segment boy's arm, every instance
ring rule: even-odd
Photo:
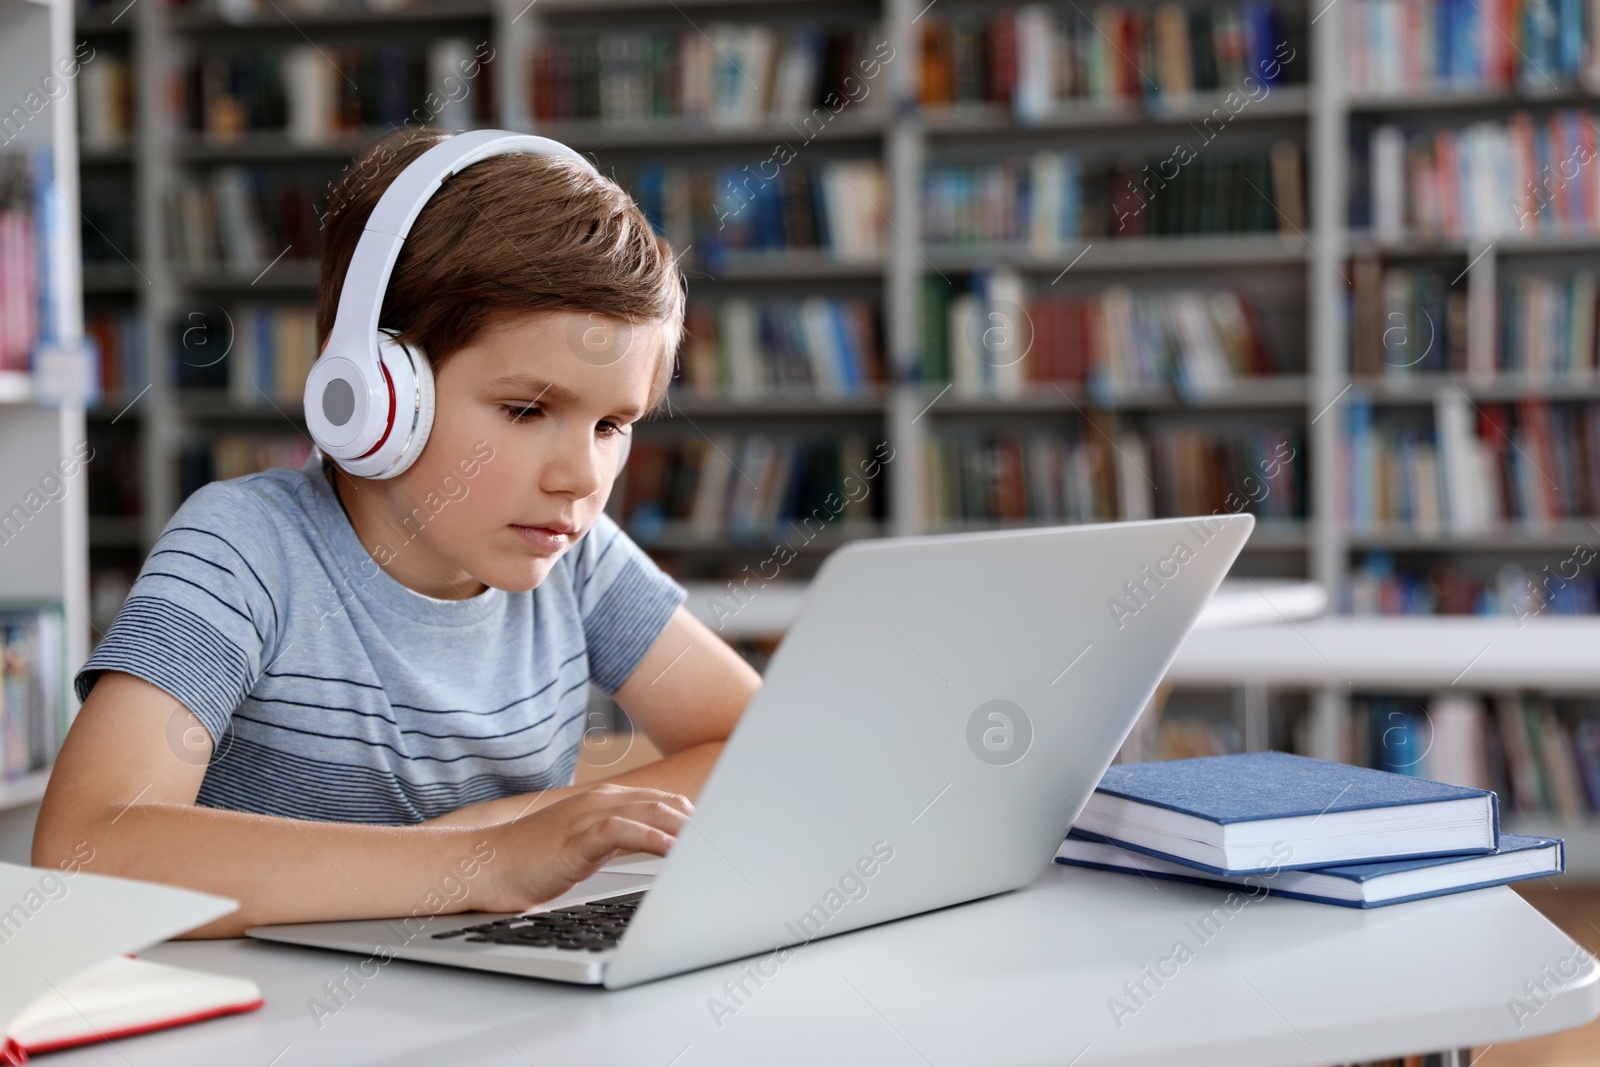
[[[109,670],[99,678],[72,725],[49,780],[33,842],[33,864],[179,885],[240,900],[240,909],[184,936],[235,937],[251,926],[277,923],[442,914],[466,911],[519,911],[560,895],[620,850],[665,854],[691,807],[686,799],[651,790],[611,787],[589,792],[520,820],[487,827],[380,826],[311,821],[200,807],[194,803],[212,754],[210,736],[195,716],[166,692],[135,676]]]
[[[761,677],[740,654],[680,605],[628,678],[612,696],[634,724],[665,756],[660,760],[601,780],[608,783],[655,788],[695,798],[743,711],[762,683]],[[592,782],[471,804],[422,824],[428,826],[483,827],[530,812],[593,787]]]

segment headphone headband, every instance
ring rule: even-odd
[[[403,244],[417,216],[446,178],[485,158],[502,154],[561,155],[581,163],[592,173],[599,174],[591,162],[571,147],[550,138],[491,129],[456,134],[434,145],[403,169],[385,190],[370,215],[347,270],[329,340],[329,350],[370,349],[378,330],[383,298]]]

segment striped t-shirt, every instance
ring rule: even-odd
[[[182,504],[154,546],[113,625],[76,678],[77,694],[84,699],[103,669],[127,672],[160,687],[200,718],[214,746],[197,799],[199,805],[306,819],[383,824],[412,824],[482,800],[572,784],[591,682],[608,696],[620,687],[688,594],[603,513],[530,592],[491,589],[468,600],[438,600],[408,589],[380,569],[358,539],[314,453],[301,470],[280,469],[207,485]],[[166,738],[180,758],[206,759],[184,735],[193,722],[175,705]]]

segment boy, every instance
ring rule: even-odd
[[[251,925],[465,911],[518,911],[558,896],[621,850],[666,854],[732,727],[761,681],[747,662],[681,607],[686,594],[603,513],[625,433],[664,397],[683,326],[683,283],[672,252],[622,189],[568,159],[517,154],[486,158],[448,179],[418,215],[385,294],[380,323],[425,353],[435,375],[436,416],[424,450],[408,471],[387,481],[354,477],[315,453],[300,471],[274,470],[201,488],[182,505],[156,543],[118,617],[75,681],[83,704],[55,765],[34,838],[33,863],[48,867],[74,855],[91,871],[173,883],[237,898],[241,909],[190,936],[235,937]],[[318,339],[326,344],[345,272],[366,219],[393,176],[445,134],[426,129],[398,134],[368,150],[344,176],[327,229],[318,297]],[[666,757],[592,787],[572,786],[590,682],[612,696]]]

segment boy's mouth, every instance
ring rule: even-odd
[[[532,526],[511,524],[511,529],[533,547],[552,552],[559,551],[566,545],[568,538],[575,528],[564,524],[553,526]]]

